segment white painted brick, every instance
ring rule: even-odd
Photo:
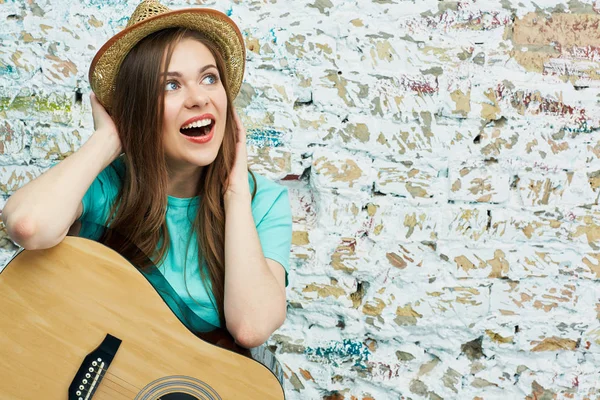
[[[375,212],[369,227],[368,233],[370,238],[375,241],[383,243],[390,243],[424,241],[435,241],[438,235],[440,222],[442,215],[438,209],[421,207],[423,208],[414,207],[394,198],[376,196],[371,203],[371,207],[375,207]]]
[[[0,166],[0,188],[0,192],[3,194],[11,194],[16,190],[36,177],[40,175],[43,171],[42,169],[36,166]]]
[[[416,204],[429,204],[447,202],[447,178],[440,177],[440,171],[428,165],[416,165],[412,163],[393,163],[376,159],[372,167],[377,171],[377,180],[375,183],[375,190],[381,193],[394,195],[402,198],[406,198],[409,203]]]
[[[22,121],[16,120],[0,119],[0,165],[22,164],[28,162],[28,157],[26,153],[26,147],[29,143],[30,132]]]
[[[454,201],[491,203],[503,203],[507,201],[509,196],[510,175],[493,164],[486,166],[481,163],[464,163],[459,165],[451,165],[449,171],[450,190],[449,199]]]
[[[363,155],[350,153],[345,151],[329,152],[318,149],[313,154],[313,161],[311,171],[311,183],[317,191],[324,190],[335,190],[340,192],[351,193],[355,196],[364,198],[368,197],[373,185],[375,178],[371,159]]]
[[[290,188],[294,224],[287,321],[269,342],[284,366],[286,399],[432,399],[595,398],[599,396],[600,332],[600,227],[598,208],[600,189],[599,93],[598,8],[595,2],[546,0],[531,2],[485,0],[472,2],[426,0],[418,2],[298,0],[247,2],[225,0],[204,3],[228,14],[240,24],[247,47],[245,83],[235,104],[247,130],[250,168]],[[85,142],[93,130],[87,76],[90,60],[106,39],[124,27],[137,2],[36,0],[27,2],[1,1],[0,106],[0,187],[5,197]],[[14,250],[4,230],[0,230],[0,265]],[[165,1],[173,8],[190,7],[189,0]],[[76,89],[82,93],[82,103],[75,102]],[[481,337],[481,349],[472,346]]]

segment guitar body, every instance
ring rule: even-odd
[[[285,398],[281,384],[272,372],[259,362],[201,340],[183,325],[144,276],[118,253],[94,241],[76,237],[66,237],[59,245],[47,250],[25,250],[17,255],[0,274],[0,399],[77,399],[186,400],[203,399],[267,399],[280,400]]]

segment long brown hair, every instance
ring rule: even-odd
[[[112,117],[117,127],[122,144],[126,169],[123,183],[111,212],[110,228],[123,235],[157,265],[163,260],[169,247],[169,234],[166,224],[168,174],[163,144],[162,125],[163,120],[165,75],[175,47],[183,39],[192,38],[204,44],[211,52],[216,62],[220,78],[227,94],[227,116],[223,142],[213,163],[203,168],[197,187],[202,198],[194,224],[198,239],[200,273],[208,291],[205,264],[222,327],[225,326],[224,310],[225,220],[223,197],[225,186],[234,162],[237,137],[233,116],[233,109],[223,57],[210,40],[198,32],[181,28],[161,30],[148,36],[138,43],[126,57],[117,76],[112,111]],[[256,180],[253,195],[256,191]]]

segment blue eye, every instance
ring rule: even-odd
[[[214,84],[218,82],[218,78],[217,76],[213,74],[208,74],[203,80],[203,82],[207,83],[210,85]]]
[[[166,84],[165,89],[168,91],[176,90],[178,88],[179,84],[175,81],[168,81]]]

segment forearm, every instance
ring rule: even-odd
[[[77,210],[86,191],[99,173],[116,158],[120,149],[119,143],[112,141],[112,137],[101,132],[95,132],[81,148],[61,162],[15,192],[8,200],[2,212],[2,219],[11,238],[25,248],[44,248],[51,247],[59,242],[64,237],[70,226],[77,217]]]
[[[285,289],[271,271],[264,257],[252,214],[250,197],[246,198],[238,198],[225,202],[226,215],[225,236],[225,300],[224,305],[227,328],[243,347],[254,347],[263,343],[283,322],[285,318],[286,308]]]

